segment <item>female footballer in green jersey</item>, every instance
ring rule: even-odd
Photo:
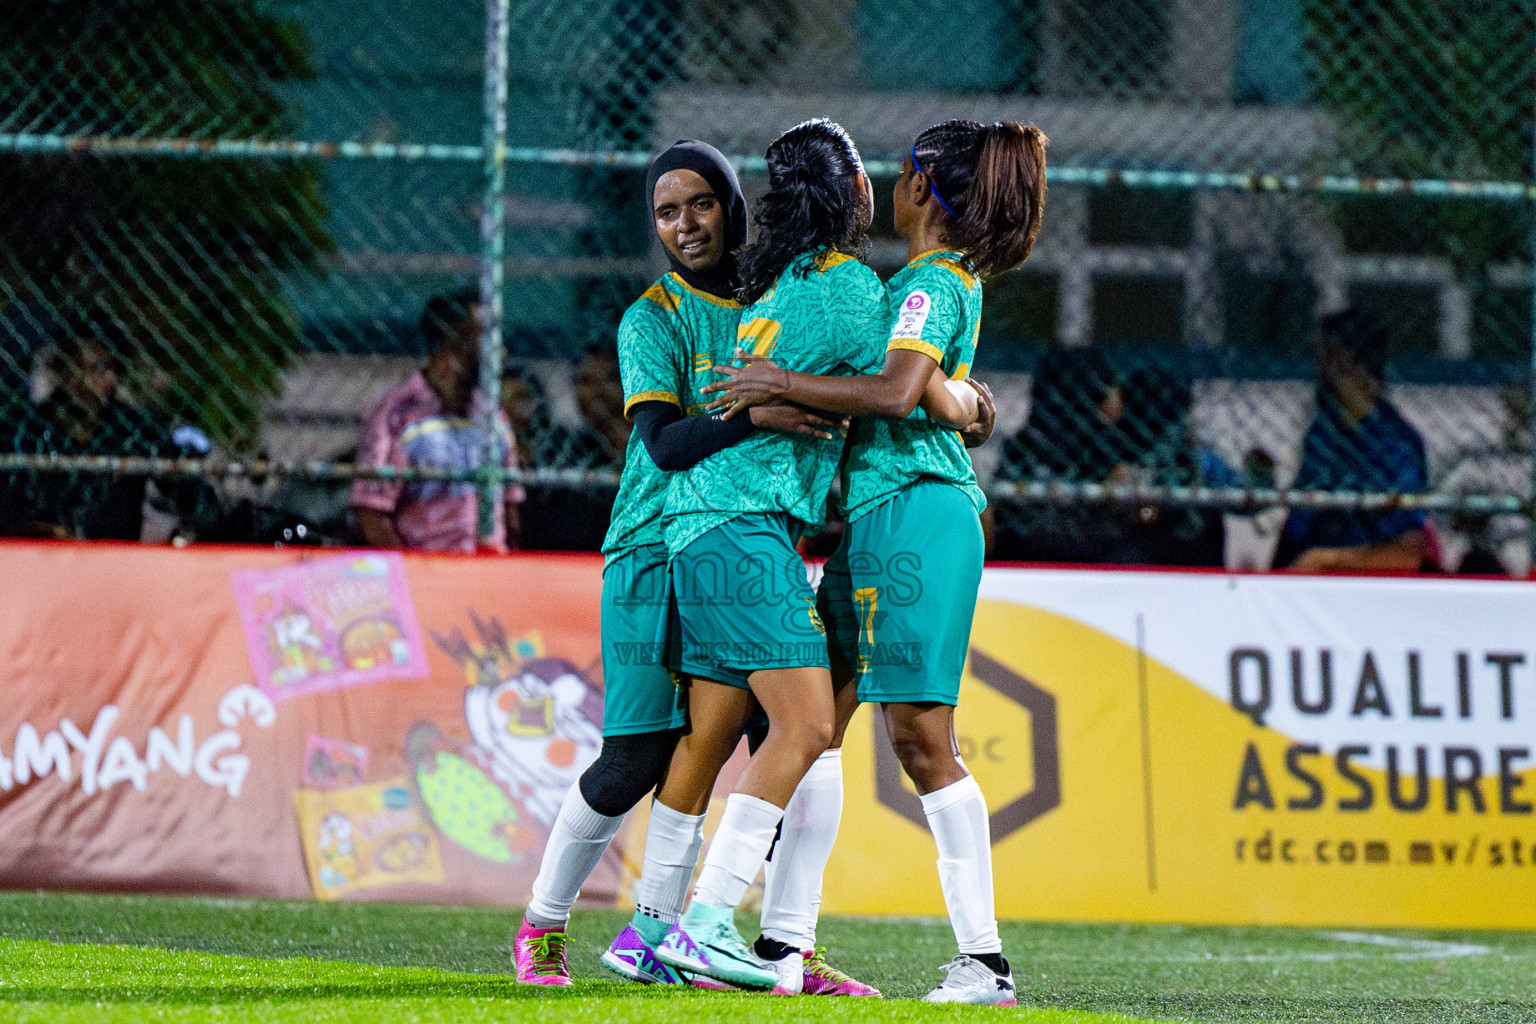
[[[518,981],[547,985],[570,984],[563,954],[570,907],[622,822],[624,814],[660,783],[685,720],[672,677],[656,656],[655,641],[665,608],[666,549],[662,542],[661,516],[669,471],[680,470],[751,435],[754,426],[830,439],[834,423],[788,405],[755,408],[752,424],[697,414],[704,403],[699,389],[712,378],[708,366],[734,343],[741,307],[734,297],[736,266],[732,251],[746,239],[746,207],[736,176],[723,156],[706,144],[684,140],[654,160],[647,183],[655,227],[672,269],[641,296],[622,319],[618,345],[628,415],[636,425],[606,541],[601,620],[605,707],[603,750],[567,795],[551,832],[514,948]],[[681,911],[702,825],[702,816],[673,815],[653,813],[654,844],[663,860],[687,860],[682,871],[651,873],[651,888],[637,887],[637,900],[664,929]],[[678,973],[656,962],[651,950],[661,933],[646,942],[634,928],[625,928],[604,956],[605,964],[636,981],[679,983]],[[693,854],[682,858],[669,854],[668,845],[692,846]]]
[[[883,370],[860,377],[814,376],[758,358],[744,368],[720,367],[732,380],[705,388],[736,406],[727,416],[765,400],[786,400],[858,417],[844,467],[842,499],[848,523],[841,546],[827,564],[818,603],[840,663],[856,677],[858,699],[880,703],[894,751],[916,785],[939,849],[940,881],[961,954],[946,967],[946,981],[927,996],[930,1001],[1011,1004],[1015,998],[1010,968],[1003,957],[993,909],[988,813],[981,792],[959,758],[952,725],[984,557],[978,514],[986,503],[959,435],[913,409],[936,369],[951,378],[967,379],[979,329],[983,279],[1016,267],[1026,259],[1040,228],[1045,190],[1045,135],[1024,124],[948,121],[924,131],[910,150],[894,190],[896,228],[909,242],[909,263],[888,285],[893,320]],[[848,702],[840,701],[839,725],[852,713]]]
[[[670,554],[680,666],[689,683],[690,732],[680,741],[657,802],[677,812],[702,813],[718,770],[734,748],[756,699],[771,722],[766,737],[753,755],[726,807],[688,909],[657,950],[658,958],[679,968],[750,986],[797,989],[800,974],[782,961],[767,966],[743,944],[731,916],[769,851],[789,800],[830,741],[835,714],[824,631],[795,541],[819,526],[843,446],[785,435],[760,434],[702,461],[669,482],[664,533]],[[878,366],[886,302],[880,280],[859,259],[872,205],[858,152],[840,126],[818,119],[794,127],[766,151],[770,185],[757,210],[758,238],[742,255],[743,310],[737,343],[811,373],[868,373]],[[783,959],[799,962],[804,947]]]

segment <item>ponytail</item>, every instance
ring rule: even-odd
[[[864,252],[866,211],[858,192],[857,179],[864,171],[856,147],[839,124],[820,118],[802,123],[784,133],[768,147],[769,191],[758,201],[753,217],[758,229],[756,241],[742,252],[740,259],[741,301],[749,305],[767,292],[784,271],[802,254],[831,249],[861,258]],[[809,264],[801,272],[810,272]]]
[[[986,127],[975,121],[955,120],[938,124],[921,133],[913,147],[914,167],[924,172],[947,215],[942,237],[945,243],[962,252],[973,270],[984,279],[1016,268],[1026,260],[1040,231],[1046,187],[1046,136],[1038,127],[1017,122],[998,122]]]

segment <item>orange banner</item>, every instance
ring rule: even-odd
[[[595,556],[444,557],[347,552],[0,543],[0,690],[0,885],[512,904],[525,902],[545,837],[565,791],[599,750],[602,704],[598,627],[600,560]],[[612,900],[622,865],[614,852],[593,877],[588,894]]]
[[[297,898],[525,904],[545,840],[565,793],[600,748],[603,700],[599,633],[600,561],[596,556],[522,555],[505,558],[0,542],[0,887],[177,891]],[[1536,758],[1530,738],[1534,654],[1527,634],[1536,588],[1506,581],[1311,578],[990,568],[985,575],[956,719],[959,747],[988,797],[1001,917],[1353,926],[1532,927],[1536,856]],[[826,877],[824,909],[832,913],[941,914],[934,847],[919,803],[870,709],[847,732],[845,820]],[[621,902],[639,870],[648,809],[643,801],[583,893],[597,904]],[[706,836],[745,761],[741,750],[716,786]]]

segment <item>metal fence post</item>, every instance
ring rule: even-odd
[[[1532,318],[1530,338],[1531,349],[1530,358],[1531,379],[1529,389],[1531,404],[1529,415],[1529,424],[1531,431],[1528,478],[1524,491],[1520,496],[1523,501],[1525,515],[1530,519],[1536,507],[1536,191],[1527,197],[1527,206],[1531,220],[1528,230],[1528,267],[1531,290],[1531,310]],[[1532,89],[1531,108],[1533,131],[1530,176],[1531,183],[1536,186],[1536,89]]]
[[[501,459],[498,419],[503,358],[503,292],[505,232],[503,201],[506,160],[508,85],[508,28],[511,0],[486,0],[486,42],[485,46],[483,150],[485,194],[481,215],[480,296],[484,321],[480,344],[480,391],[484,402],[485,454],[479,486],[479,535],[483,543],[494,536],[497,507],[505,488],[499,474]]]

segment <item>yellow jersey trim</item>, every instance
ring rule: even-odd
[[[678,313],[677,297],[659,281],[647,289],[641,296],[640,300],[648,300],[656,304],[668,312],[674,314]]]
[[[936,259],[930,265],[942,267],[951,271],[958,276],[967,289],[974,287],[977,283],[977,277],[957,261],[945,259]]]
[[[957,251],[946,249],[941,247],[923,251],[910,259],[906,266],[910,267],[933,256],[943,254],[950,254],[959,255]]]
[[[777,343],[777,336],[782,326],[780,322],[767,318],[758,317],[740,324],[737,331],[737,346],[746,349],[750,349],[752,354],[764,358],[770,358]]]
[[[892,338],[888,344],[887,351],[898,350],[908,350],[922,353],[929,356],[942,366],[944,354],[941,349],[931,343],[921,339],[909,338]]]
[[[683,408],[682,402],[676,394],[665,391],[656,390],[637,393],[625,401],[623,413],[628,420],[632,408],[638,404],[651,401],[663,401]]]
[[[739,310],[743,308],[740,302],[733,299],[727,299],[716,296],[693,287],[674,271],[666,275],[687,292],[704,301],[723,308]]]
[[[970,363],[960,363],[955,372],[951,375],[950,379],[955,380],[963,380],[967,377],[970,367]]]
[[[925,262],[929,265],[941,267],[955,273],[968,289],[975,286],[977,280],[975,275],[965,268],[962,254],[949,249],[933,249],[920,254],[912,259],[906,266],[912,267]]]
[[[816,267],[819,272],[824,273],[845,262],[855,261],[855,257],[835,250],[829,250],[818,256],[816,260]]]

